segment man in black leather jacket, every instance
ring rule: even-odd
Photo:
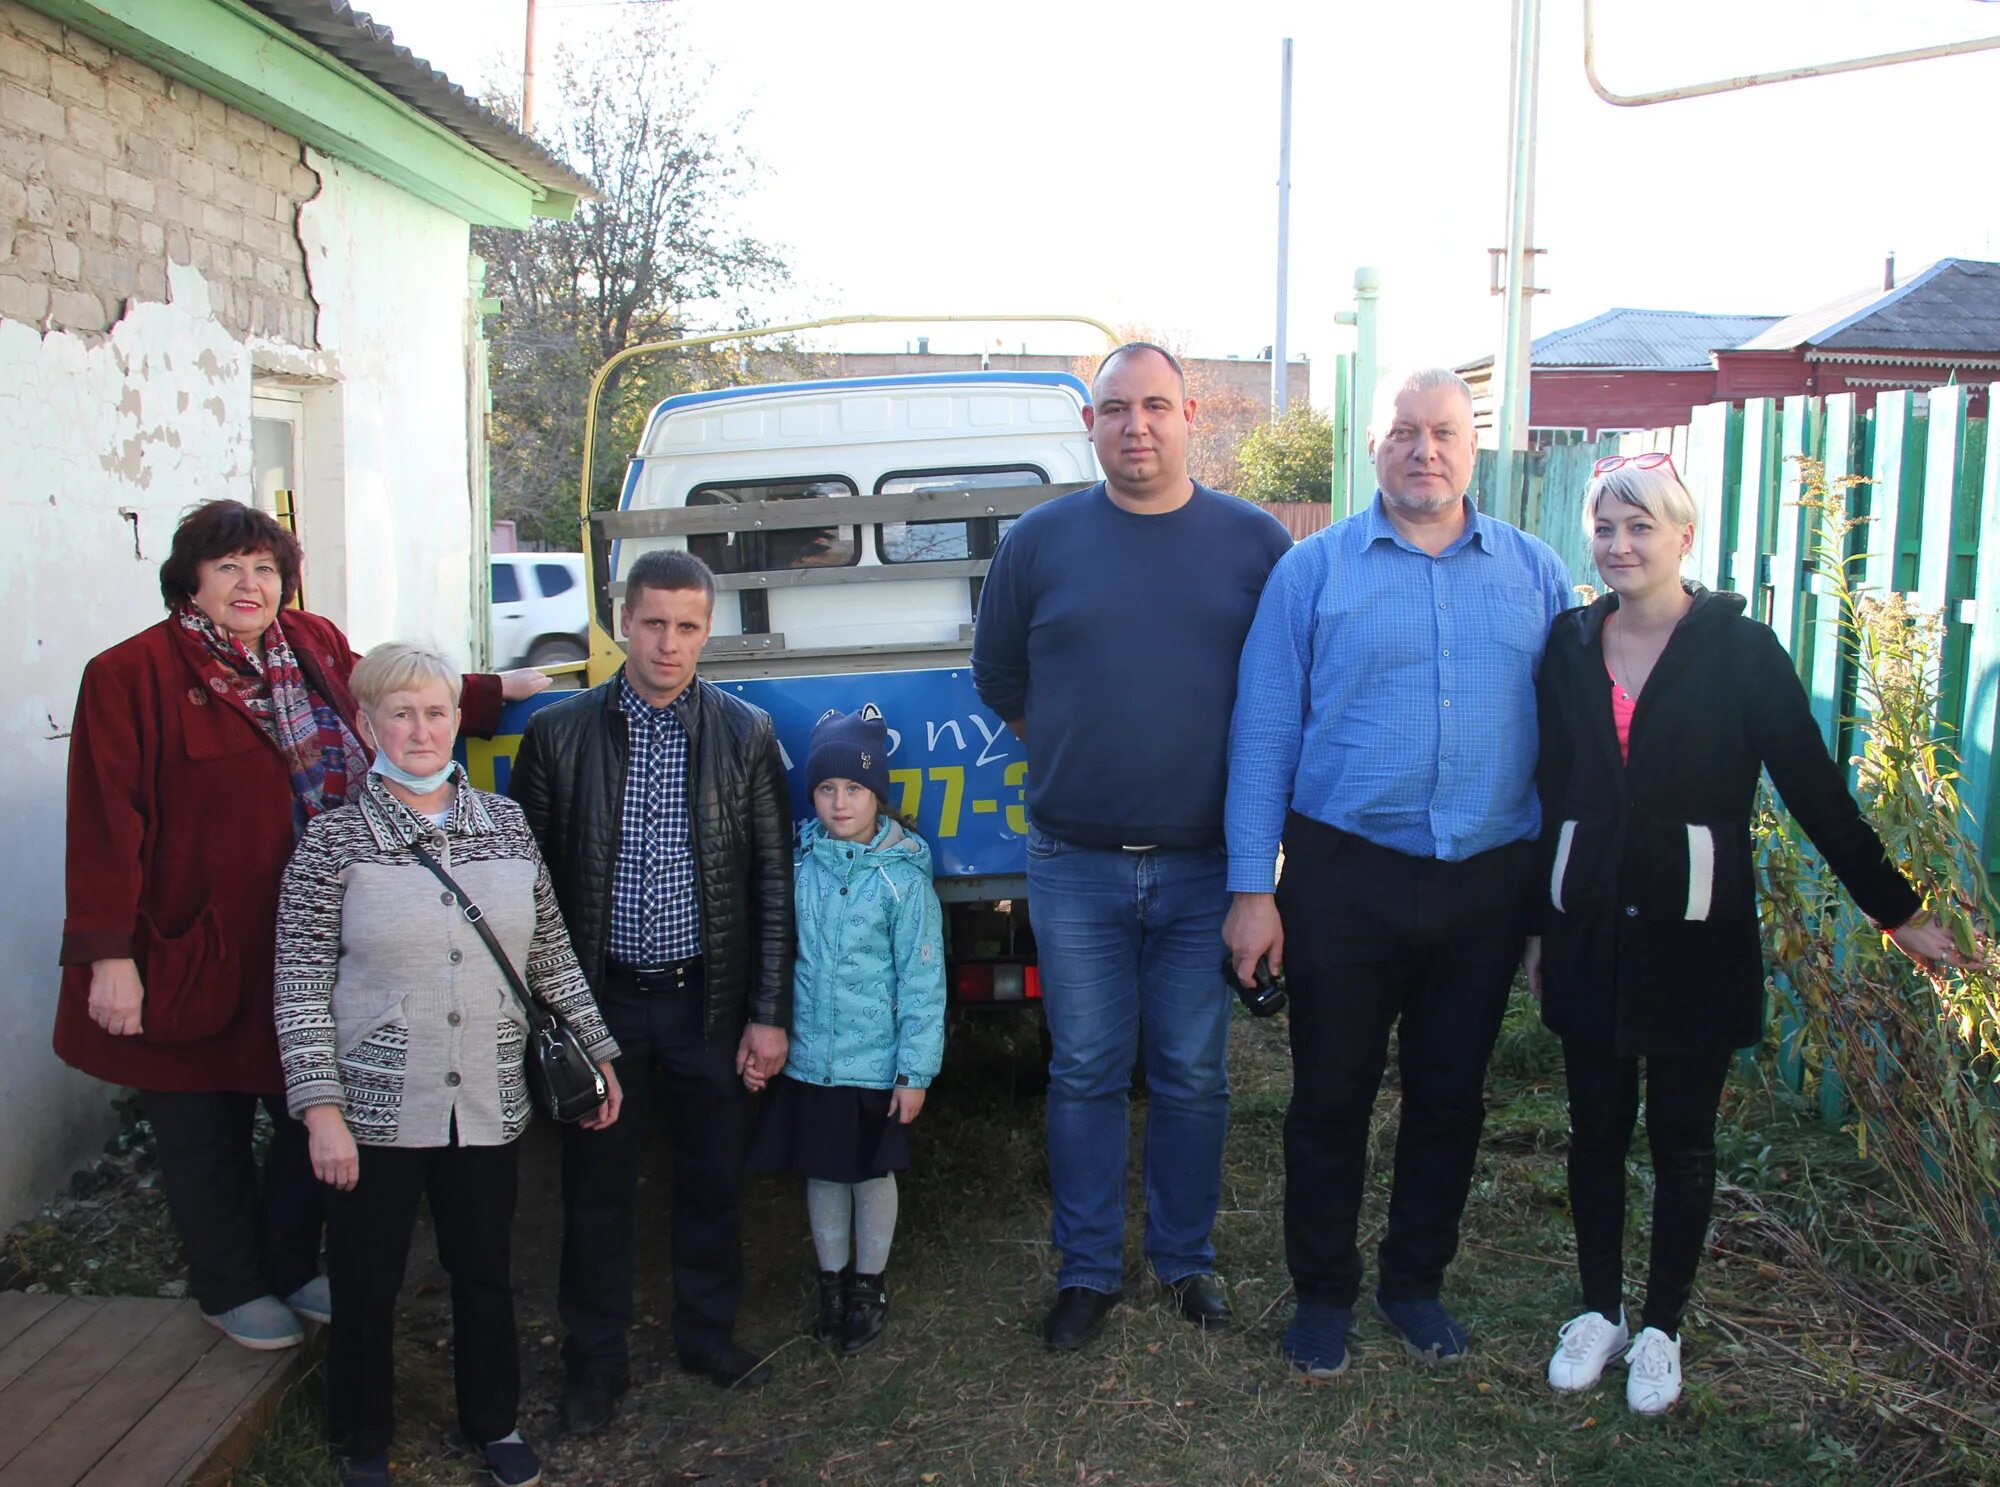
[[[673,1154],[671,1253],[675,1290],[673,1334],[681,1365],[726,1387],[761,1385],[769,1370],[732,1338],[743,1283],[738,1209],[745,1091],[778,1076],[786,1060],[794,955],[790,810],[781,757],[768,715],[694,675],[714,607],[714,576],[690,553],[646,553],[628,570],[621,614],[628,659],[617,677],[533,715],[509,783],[540,845],[575,951],[622,1052],[616,1066],[626,1095],[620,1120],[603,1131],[563,1126],[564,1241],[559,1286],[566,1370],[565,1425],[574,1432],[601,1427],[629,1381],[634,1207],[652,1106],[663,1105]]]

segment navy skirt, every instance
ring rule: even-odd
[[[859,1183],[890,1173],[910,1170],[909,1128],[889,1116],[890,1089],[811,1085],[785,1075],[777,1082],[764,1103],[746,1160],[751,1170],[794,1173],[824,1182]]]

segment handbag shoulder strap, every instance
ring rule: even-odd
[[[412,842],[411,849],[416,856],[442,884],[456,896],[464,918],[474,927],[502,971],[511,990],[531,1016],[543,1009],[538,999],[527,988],[486,920],[482,910],[421,844]]]

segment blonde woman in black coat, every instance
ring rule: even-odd
[[[1528,973],[1546,1024],[1563,1038],[1572,1127],[1568,1174],[1585,1310],[1563,1326],[1548,1376],[1558,1390],[1585,1390],[1623,1353],[1630,1409],[1652,1415],[1668,1410],[1681,1393],[1680,1326],[1709,1220],[1715,1186],[1715,1116],[1732,1051],[1762,1038],[1764,980],[1750,827],[1760,772],[1767,768],[1785,804],[1860,906],[1916,961],[1957,961],[1948,932],[1919,915],[1920,900],[1859,813],[1841,769],[1829,756],[1795,670],[1773,631],[1745,615],[1745,599],[1684,581],[1679,570],[1692,545],[1697,508],[1664,453],[1600,460],[1585,498],[1584,522],[1607,594],[1556,618],[1540,673],[1543,934],[1528,943]],[[1621,1302],[1626,1154],[1637,1118],[1642,1060],[1655,1183],[1648,1287],[1635,1336]]]

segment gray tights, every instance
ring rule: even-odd
[[[898,1214],[898,1188],[893,1173],[851,1185],[808,1178],[806,1195],[808,1215],[820,1269],[835,1272],[847,1268],[851,1250],[857,1274],[880,1275],[885,1269]]]

